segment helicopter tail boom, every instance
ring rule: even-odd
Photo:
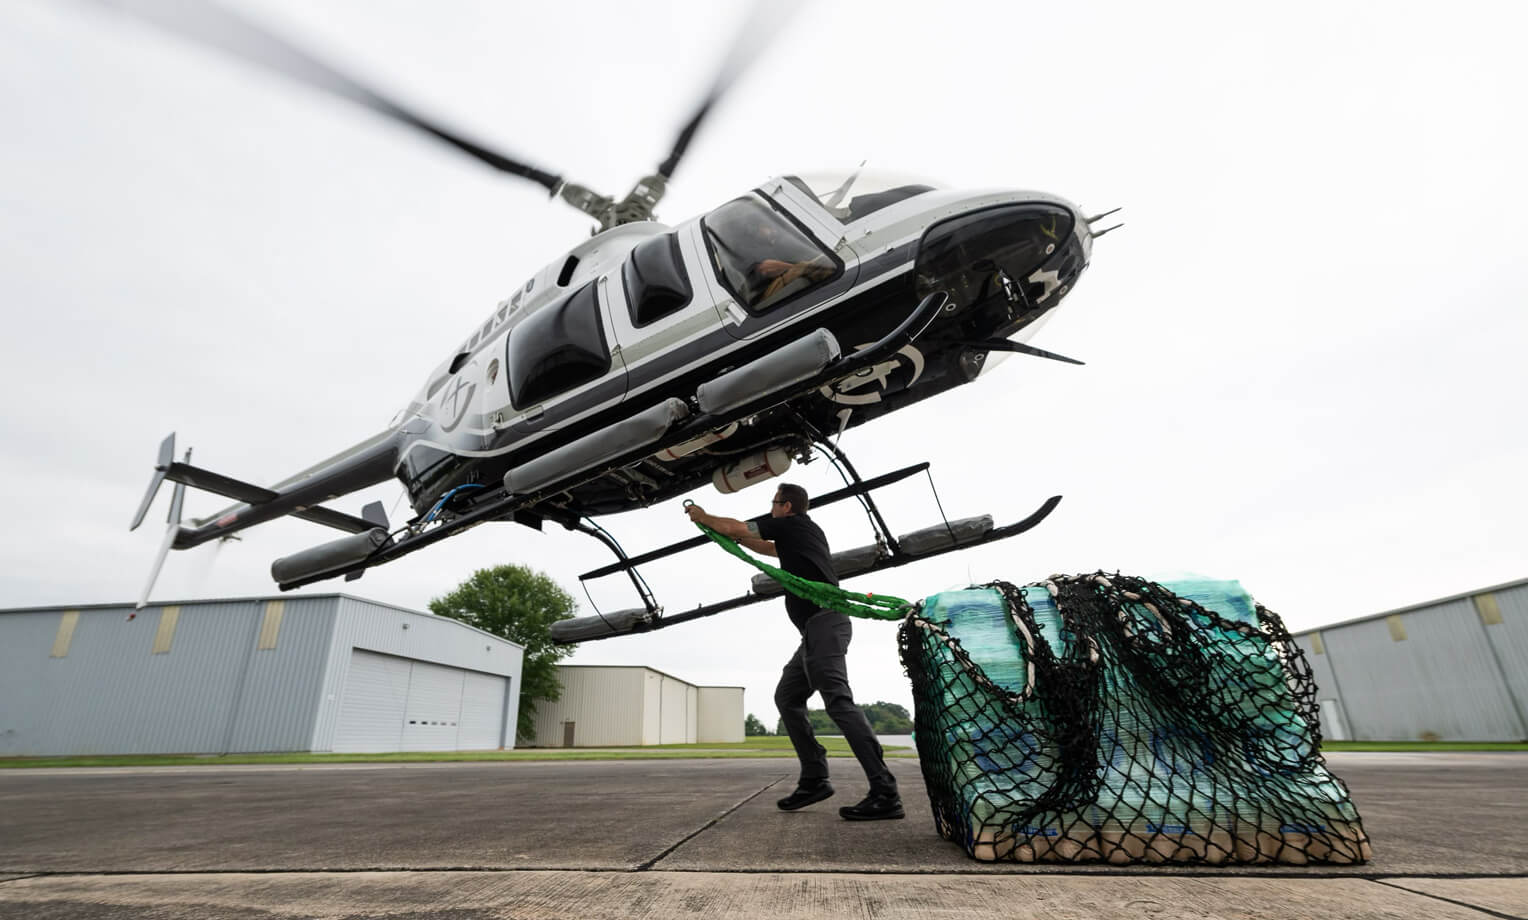
[[[271,488],[255,485],[173,458],[175,439],[173,432],[162,442],[152,480],[130,528],[138,528],[163,482],[169,480],[182,488],[187,486],[238,500],[240,504],[176,529],[171,548],[184,550],[282,516],[292,516],[351,533],[364,533],[378,526],[375,514],[369,509],[360,517],[321,506],[317,503],[382,482],[393,476],[396,432],[386,432]]]

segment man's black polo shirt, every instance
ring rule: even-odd
[[[774,542],[781,569],[791,574],[815,581],[838,585],[838,579],[833,567],[828,542],[822,529],[805,514],[795,514],[790,516],[765,518],[757,522],[760,537]],[[809,601],[787,592],[785,599],[788,615],[799,630],[803,630],[807,619],[820,609]]]

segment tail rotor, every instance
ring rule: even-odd
[[[147,581],[128,620],[133,620],[141,609],[145,606],[168,554],[180,529],[186,487],[184,483],[177,482],[174,487],[168,515],[166,533],[157,552]],[[132,528],[136,528],[143,520],[173,460],[174,444],[173,432],[161,445],[159,461],[148,491],[133,521]],[[184,462],[189,463],[193,451],[189,448],[185,451]]]

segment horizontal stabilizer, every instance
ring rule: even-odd
[[[293,511],[291,516],[352,533],[363,533],[379,525],[369,520],[322,507],[313,507],[298,511]],[[385,516],[380,526],[385,529]]]

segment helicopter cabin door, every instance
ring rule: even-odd
[[[618,268],[603,277],[603,298],[621,344],[620,355],[628,375],[628,399],[641,400],[645,394],[667,391],[677,377],[734,342],[724,331],[705,279],[705,264],[697,247],[695,223],[690,222],[673,231],[651,236],[634,246]]]
[[[839,301],[851,291],[858,272],[858,258],[835,231],[836,223],[815,199],[798,191],[788,180],[776,180],[757,190],[720,206],[700,219],[700,241],[707,264],[705,275],[725,330],[736,339],[751,339],[805,319]]]

